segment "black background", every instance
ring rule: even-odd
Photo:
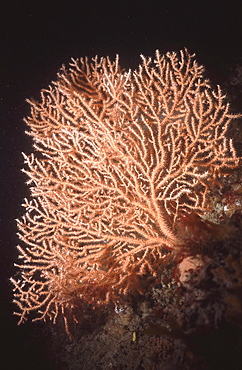
[[[51,81],[56,79],[56,73],[63,63],[68,64],[70,59],[85,56],[92,57],[96,55],[114,57],[117,52],[120,56],[121,65],[125,68],[137,68],[141,53],[152,57],[157,48],[163,53],[187,47],[191,53],[195,52],[198,61],[206,67],[207,75],[214,84],[220,84],[228,79],[231,66],[238,58],[242,58],[242,12],[240,8],[241,1],[187,0],[178,0],[100,1],[84,0],[74,1],[28,1],[24,0],[14,1],[9,0],[0,6],[0,133],[1,166],[0,197],[1,202],[0,227],[0,249],[1,253],[0,268],[1,339],[0,352],[0,369],[56,369],[46,336],[42,331],[43,326],[30,323],[18,327],[16,317],[11,314],[14,309],[12,302],[12,288],[9,278],[17,272],[13,264],[17,256],[16,246],[18,243],[16,221],[23,213],[21,205],[23,198],[29,194],[25,184],[26,178],[20,171],[23,166],[22,152],[31,153],[31,142],[24,132],[26,128],[22,118],[29,114],[29,107],[25,99],[31,97],[39,99],[41,89],[47,87]]]

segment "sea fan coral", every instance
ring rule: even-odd
[[[13,279],[15,300],[20,309],[20,323],[32,311],[38,311],[37,319],[51,318],[54,322],[60,311],[66,319],[66,312],[82,300],[95,304],[107,302],[132,289],[141,290],[138,279],[145,274],[155,275],[166,261],[167,251],[180,249],[176,227],[178,216],[190,212],[203,213],[207,208],[207,197],[211,187],[217,183],[223,169],[237,167],[238,161],[232,142],[225,135],[231,119],[237,117],[229,113],[229,108],[219,86],[215,92],[203,77],[203,67],[198,65],[193,56],[185,50],[178,53],[167,53],[164,57],[157,51],[155,60],[141,56],[142,63],[137,70],[125,72],[120,69],[118,58],[113,62],[108,58],[94,58],[90,63],[87,59],[73,60],[68,68],[63,67],[58,74],[58,80],[41,93],[41,102],[30,101],[32,114],[26,120],[29,130],[28,134],[33,138],[35,152],[29,156],[24,155],[28,180],[31,190],[31,200],[25,200],[26,213],[18,223],[20,239],[24,242],[18,248],[22,262],[17,265],[22,276],[18,279]]]

